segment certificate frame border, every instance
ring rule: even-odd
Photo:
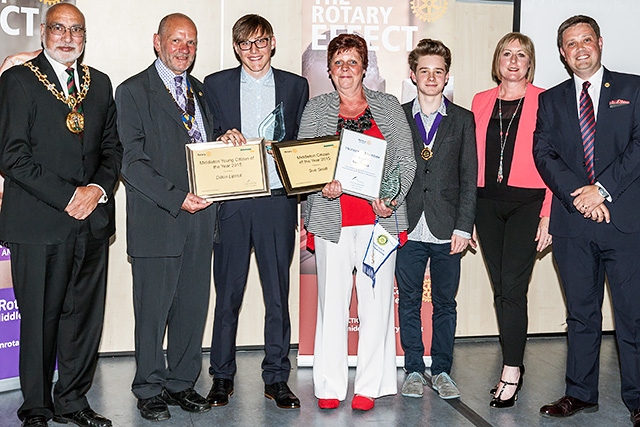
[[[369,135],[364,134],[363,132],[359,132],[344,128],[340,131],[340,145],[336,162],[336,166],[334,170],[334,178],[335,180],[335,175],[338,169],[338,165],[342,151],[342,140],[344,131],[359,133],[367,137],[376,139],[381,140],[388,144],[386,140]],[[348,189],[343,188],[343,193],[356,197],[358,197],[371,202],[379,198],[379,195],[375,197],[371,198],[366,194],[355,191]],[[384,178],[384,174],[385,170],[384,167],[386,160],[387,149],[385,149],[384,157],[382,161],[383,166],[382,170],[382,174],[380,178],[380,182],[378,188],[379,193]]]
[[[236,191],[232,192],[220,193],[213,195],[207,194],[198,196],[210,201],[216,202],[239,199],[258,197],[271,196],[271,191],[268,176],[266,153],[266,147],[264,138],[253,138],[253,140],[262,140],[257,144],[251,144],[258,146],[261,168],[262,188],[258,190]],[[189,190],[194,194],[198,195],[195,180],[193,174],[193,167],[194,157],[189,154],[194,152],[189,150],[191,146],[202,146],[203,143],[193,143],[185,145],[185,149],[187,161],[187,168],[189,183]],[[219,143],[219,141],[211,141],[203,144],[214,143]],[[210,147],[214,150],[218,148],[226,148],[221,146],[219,147]]]
[[[285,162],[280,151],[281,148],[288,148],[302,145],[321,144],[332,142],[338,143],[338,154],[340,146],[340,135],[328,135],[322,137],[312,138],[308,138],[297,140],[290,140],[272,143],[272,153],[284,187],[287,195],[295,195],[311,193],[322,189],[328,183],[321,183],[296,187],[292,186],[286,167]],[[334,170],[332,176],[335,174],[335,168],[337,164],[338,155],[337,154],[333,166]]]

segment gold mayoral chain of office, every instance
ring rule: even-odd
[[[67,129],[74,134],[78,134],[84,131],[84,115],[77,111],[79,104],[85,99],[89,89],[91,81],[89,66],[82,64],[83,74],[81,89],[76,96],[71,94],[66,97],[62,92],[58,91],[53,83],[49,82],[47,76],[40,71],[38,67],[29,62],[24,63],[24,66],[28,66],[38,79],[45,87],[49,91],[59,100],[66,104],[71,110],[68,114],[66,120]]]

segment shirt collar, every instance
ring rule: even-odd
[[[172,94],[175,84],[175,77],[179,76],[183,76],[183,85],[186,85],[187,73],[186,71],[181,74],[176,74],[172,71],[158,58],[157,58],[155,62],[155,66],[158,73],[165,86],[172,90]]]
[[[256,79],[252,76],[241,66],[241,83],[252,83],[265,86],[274,86],[274,81],[273,70],[270,66],[269,69],[265,75],[259,79]]]
[[[51,57],[45,49],[43,50],[45,57],[51,65],[61,85],[64,90],[62,91],[66,94],[66,84],[68,77],[68,73],[66,72],[67,66],[57,61]],[[74,70],[75,79],[77,84],[79,76],[77,69],[77,61],[75,61],[71,66]]]
[[[446,116],[446,109],[445,98],[443,94],[442,96],[441,103],[439,107],[436,111],[431,114],[427,115],[423,113],[422,113],[420,105],[418,99],[418,97],[414,98],[413,104],[412,107],[412,115],[415,116],[418,112],[425,118],[431,117],[437,113],[439,113],[443,116]]]
[[[587,80],[582,79],[575,74],[574,75],[574,81],[577,93],[579,94],[582,90],[582,86],[585,81],[589,81],[591,83],[591,87],[595,89],[598,93],[603,79],[604,67],[601,65],[597,72],[593,75]]]

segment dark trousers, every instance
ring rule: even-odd
[[[50,419],[54,413],[68,413],[84,409],[89,406],[86,395],[91,385],[97,361],[97,353],[102,331],[105,301],[106,273],[108,254],[108,239],[94,239],[87,223],[78,222],[76,227],[60,244],[38,245],[10,243],[13,284],[21,315],[20,338],[20,380],[24,401],[18,412],[19,419],[39,415]],[[59,379],[52,394],[52,381],[57,355]]]
[[[246,285],[252,248],[255,252],[265,307],[265,324],[264,328],[265,354],[262,364],[264,383],[269,384],[288,380],[291,365],[288,357],[291,331],[289,312],[290,267],[295,245],[295,230],[297,222],[297,199],[284,196],[273,197],[239,200],[223,203],[219,211],[220,227],[220,240],[214,246],[214,277],[216,293],[216,302],[210,360],[210,373],[216,378],[233,379],[237,369],[235,359],[238,318]]]
[[[408,241],[398,252],[396,262],[396,277],[399,293],[399,306],[398,306],[401,342],[405,355],[405,369],[408,373],[415,372],[424,372],[425,368],[423,359],[424,349],[422,337],[421,309],[424,274],[428,259],[430,259],[430,273],[433,303],[431,356],[432,360],[431,370],[432,376],[444,372],[449,374],[452,366],[453,348],[457,318],[455,297],[458,289],[460,276],[460,254],[450,255],[450,244],[435,244],[412,241]]]
[[[201,371],[202,359],[202,342],[208,307],[211,282],[212,237],[213,224],[203,224],[204,215],[195,214],[190,218],[191,226],[181,256],[173,257],[131,257],[135,322],[135,341],[136,371],[132,386],[133,393],[141,400],[161,394],[163,388],[174,393],[193,387]],[[166,363],[163,349],[165,331],[167,335]]]
[[[527,293],[536,255],[536,244],[535,240],[542,200],[526,203],[500,201],[478,198],[476,210],[476,229],[493,287],[495,307],[499,329],[504,364],[510,366],[522,366],[528,326],[527,305]]]
[[[566,384],[566,394],[587,402],[597,403],[598,399],[599,358],[602,326],[601,308],[603,303],[605,272],[608,279],[613,308],[620,361],[622,394],[623,400],[629,410],[640,409],[640,310],[638,306],[640,299],[640,266],[637,243],[640,237],[640,233],[625,234],[617,230],[613,224],[598,224],[589,220],[586,229],[578,237],[566,238],[554,236],[553,251],[565,294],[567,307],[568,342]]]

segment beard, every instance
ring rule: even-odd
[[[79,44],[71,43],[59,42],[51,43],[48,46],[44,40],[43,45],[48,55],[56,61],[63,64],[70,64],[74,62],[82,55],[84,48],[84,43]],[[67,48],[73,48],[73,50],[67,52],[58,48],[62,47]]]

